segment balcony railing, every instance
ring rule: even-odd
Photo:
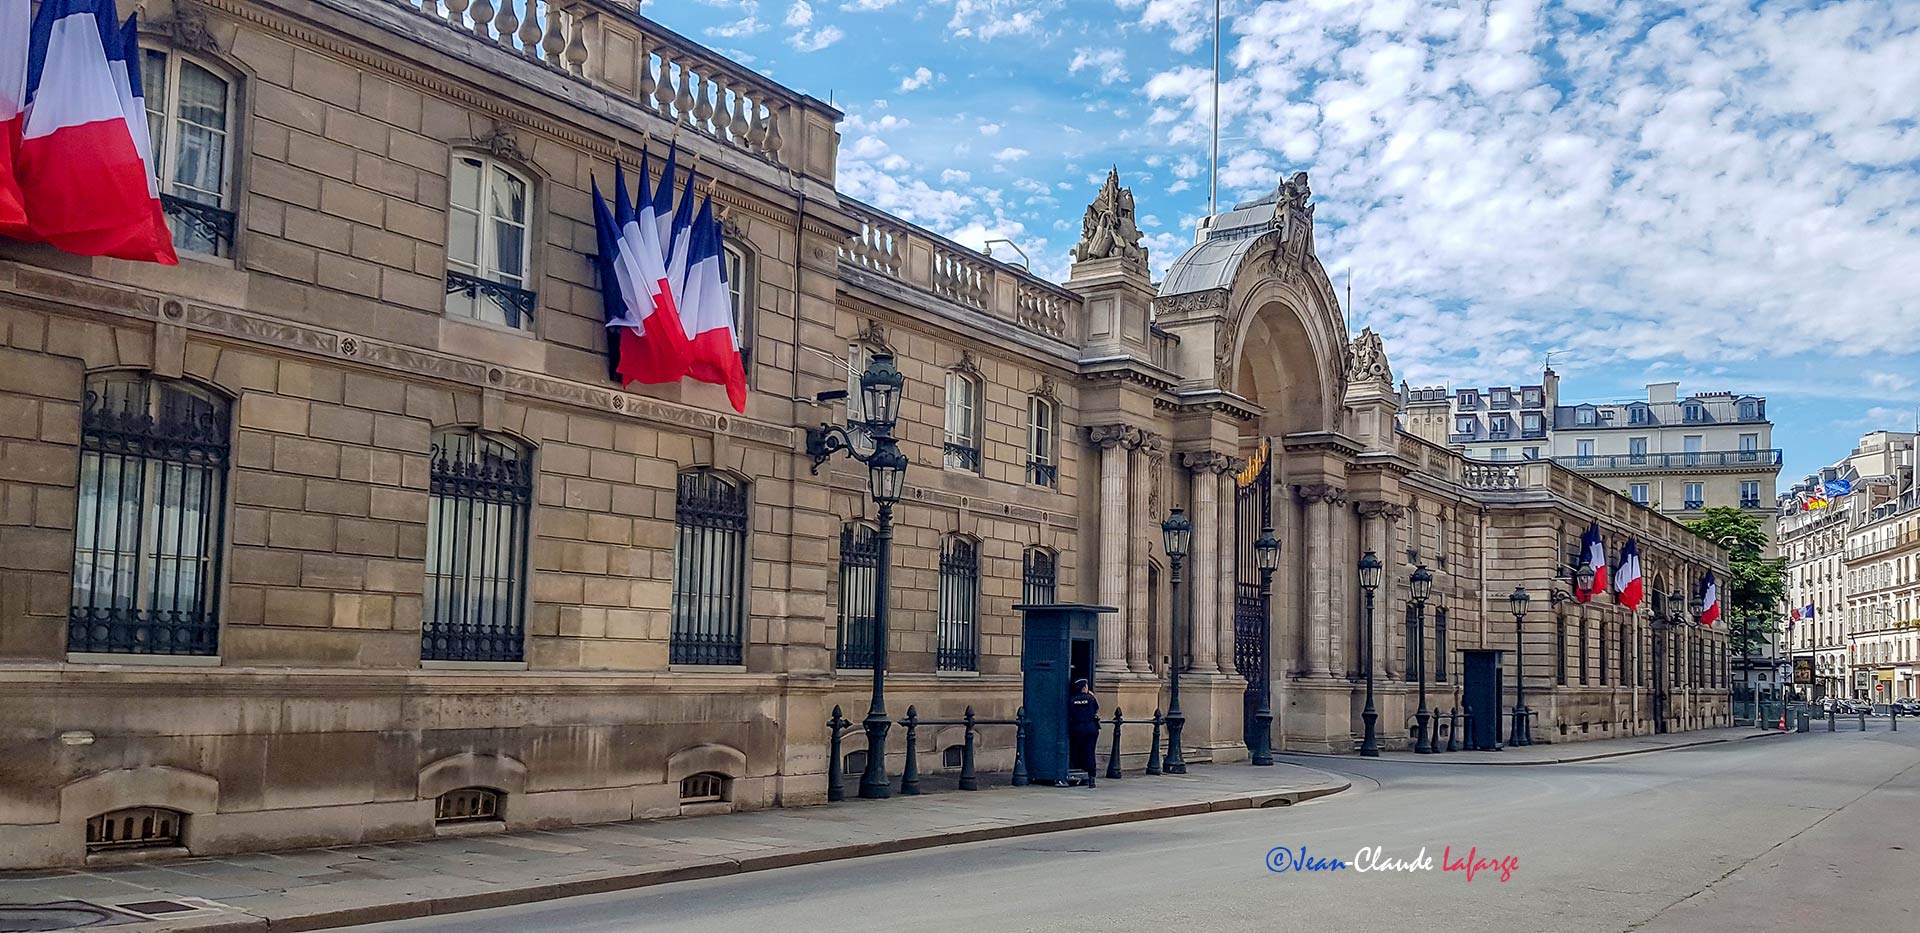
[[[1782,465],[1781,449],[1752,450],[1687,452],[1677,453],[1563,456],[1554,458],[1556,463],[1586,472],[1682,470],[1699,469],[1755,469]]]
[[[787,144],[796,137],[795,106],[803,104],[803,97],[636,13],[634,3],[617,0],[380,0],[403,8],[550,71],[586,82],[624,101],[654,113],[678,127],[777,165],[796,168],[798,147]]]
[[[966,444],[949,441],[943,444],[944,460],[946,467],[978,473],[980,460],[978,448]]]
[[[1074,326],[1080,317],[1081,297],[1022,269],[999,261],[864,204],[842,196],[841,204],[862,223],[860,231],[839,248],[839,262],[1005,321],[1034,334],[1069,343],[1078,341]]]
[[[1690,499],[1683,502],[1683,508],[1686,510],[1699,510],[1704,508],[1704,500],[1694,500]]]
[[[1847,547],[1843,559],[1852,560],[1912,545],[1920,545],[1920,529],[1891,535]]]
[[[1058,483],[1058,465],[1032,459],[1027,466],[1027,472],[1028,480],[1031,484],[1049,488],[1056,488]]]

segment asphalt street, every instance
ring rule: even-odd
[[[381,933],[575,931],[586,933],[813,930],[857,931],[1360,930],[1469,930],[1478,933],[1565,931],[1718,931],[1911,929],[1920,915],[1920,723],[1905,730],[1781,736],[1577,764],[1511,767],[1301,757],[1291,760],[1350,776],[1352,791],[1289,808],[1224,813],[929,850],[360,928]]]

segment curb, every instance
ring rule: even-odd
[[[1227,811],[1284,807],[1349,790],[1352,782],[1330,775],[1322,784],[1297,790],[1250,792],[1216,799],[957,831],[732,859],[720,858],[663,868],[616,871],[504,890],[342,908],[322,909],[285,916],[240,916],[134,926],[130,930],[189,933],[289,933],[445,915],[803,865],[816,864],[955,845]]]
[[[1655,747],[1527,761],[1503,761],[1481,760],[1458,761],[1447,755],[1438,757],[1424,756],[1412,758],[1380,758],[1374,760],[1407,763],[1440,765],[1445,764],[1486,767],[1531,767],[1585,762],[1737,742],[1788,734],[1776,731],[1756,731],[1752,735],[1706,739]],[[1359,760],[1353,755],[1338,755],[1325,753],[1288,751],[1275,753],[1293,756],[1348,760]]]

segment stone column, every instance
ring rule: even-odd
[[[1155,435],[1143,434],[1141,444],[1132,453],[1129,513],[1133,520],[1129,566],[1131,576],[1130,611],[1126,628],[1126,656],[1129,669],[1138,674],[1153,671],[1153,662],[1150,656],[1148,622],[1152,615],[1147,582],[1150,559],[1159,530],[1153,508],[1153,485],[1156,474],[1154,465],[1160,455],[1161,440]]]
[[[1191,647],[1191,671],[1198,673],[1215,673],[1221,670],[1218,649],[1218,602],[1213,588],[1220,572],[1218,553],[1220,512],[1218,498],[1219,486],[1216,475],[1225,458],[1222,454],[1207,452],[1183,454],[1183,462],[1192,471],[1191,482],[1193,497],[1192,571],[1188,588],[1192,595],[1188,633]]]
[[[1384,565],[1391,566],[1391,526],[1405,516],[1405,510],[1399,506],[1379,500],[1359,503],[1358,509],[1361,516],[1363,549],[1373,551]],[[1394,654],[1389,639],[1390,596],[1392,589],[1383,566],[1382,585],[1375,593],[1371,635],[1372,653],[1371,664],[1377,676],[1384,677],[1394,673],[1390,662]],[[1365,612],[1364,593],[1359,593],[1360,609]]]
[[[1305,642],[1305,673],[1312,675],[1330,674],[1331,623],[1332,619],[1331,514],[1343,491],[1324,483],[1298,486],[1297,493],[1306,506],[1307,588],[1305,606],[1306,623],[1303,627]]]
[[[1125,425],[1114,424],[1089,427],[1089,440],[1101,449],[1098,598],[1101,605],[1114,607],[1119,611],[1100,620],[1096,669],[1103,672],[1121,672],[1127,670],[1126,642],[1130,603],[1128,590],[1130,525],[1129,518],[1129,458],[1140,437],[1140,430]]]
[[[1220,511],[1219,540],[1221,571],[1218,579],[1217,596],[1219,611],[1221,670],[1229,674],[1237,673],[1236,659],[1237,653],[1237,584],[1239,563],[1237,519],[1238,513],[1238,487],[1236,475],[1244,465],[1244,460],[1227,460],[1218,478],[1220,490]]]

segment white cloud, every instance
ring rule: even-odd
[[[787,13],[784,22],[787,27],[794,28],[800,28],[809,26],[813,18],[813,11],[811,5],[805,0],[794,0]]]
[[[1176,52],[1192,53],[1211,35],[1212,21],[1212,4],[1201,0],[1116,0],[1122,9],[1142,11],[1140,22],[1149,27],[1165,28],[1175,33],[1171,44]]]
[[[954,11],[947,24],[949,30],[955,37],[971,37],[987,40],[1037,31],[1043,19],[1043,10],[1054,5],[1053,0],[953,0]]]
[[[871,12],[885,9],[894,5],[898,0],[847,0],[840,5],[840,10],[852,12]]]
[[[797,51],[809,53],[819,51],[836,43],[845,36],[843,30],[835,26],[826,26],[816,30],[802,29],[787,40]]]
[[[906,93],[926,87],[936,80],[936,75],[929,69],[925,67],[917,67],[911,74],[902,79],[897,92]]]
[[[1016,147],[1006,147],[994,153],[993,158],[997,161],[1013,161],[1023,159],[1030,154],[1028,150]]]
[[[939,178],[943,184],[968,183],[971,179],[971,173],[963,170],[951,169],[943,169]]]
[[[769,25],[760,21],[757,16],[759,3],[755,0],[742,0],[738,7],[743,14],[742,18],[733,22],[707,28],[705,32],[709,37],[734,39],[747,37],[765,31]]]
[[[1118,48],[1095,49],[1078,48],[1069,64],[1069,73],[1077,73],[1084,69],[1091,69],[1096,71],[1102,84],[1112,84],[1128,80],[1129,75],[1124,65],[1124,52]]]
[[[1890,394],[1897,394],[1905,392],[1915,386],[1915,380],[1908,376],[1893,373],[1876,371],[1864,373],[1864,378],[1868,386],[1876,392]]]
[[[978,126],[978,132],[984,136],[990,136],[997,135],[1003,127],[1003,124],[993,123],[983,123]]]

